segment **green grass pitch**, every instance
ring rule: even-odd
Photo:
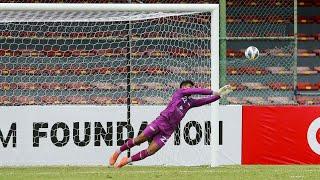
[[[94,167],[79,167],[69,166],[61,167],[63,166],[55,167],[4,167],[0,168],[0,180],[11,180],[18,179],[25,180],[30,179],[34,180],[43,179],[45,180],[50,179],[86,180],[91,179],[97,180],[98,179],[116,179],[141,180],[145,179],[150,180],[157,179],[162,180],[175,179],[188,180],[225,179],[229,180],[238,179],[252,179],[256,180],[265,179],[320,179],[320,166],[308,166],[304,165],[288,166],[273,166],[269,165],[267,166],[228,166],[214,167],[214,168],[206,166],[192,167],[176,167],[156,166],[152,167],[132,166],[125,167],[119,170],[113,168],[100,166]]]

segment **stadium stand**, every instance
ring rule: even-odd
[[[78,24],[69,24],[69,31],[55,31],[51,30],[39,31],[28,29],[11,28],[0,23],[0,38],[1,42],[0,53],[1,60],[0,71],[1,78],[0,85],[0,105],[67,104],[98,104],[105,105],[126,103],[126,83],[111,83],[103,80],[103,78],[115,73],[124,74],[126,70],[125,64],[115,67],[107,67],[103,60],[115,58],[126,58],[127,48],[102,46],[96,47],[86,46],[90,43],[102,44],[110,40],[123,40],[127,32],[121,31],[113,31],[107,29],[88,32],[82,31],[77,31]],[[283,66],[279,63],[272,63],[268,66],[257,63],[253,66],[245,67],[239,63],[229,63],[226,72],[228,81],[235,91],[227,100],[229,104],[320,104],[319,94],[320,86],[319,78],[320,74],[320,50],[317,45],[320,40],[319,26],[320,18],[317,14],[320,4],[318,0],[299,0],[298,17],[299,29],[298,40],[298,80],[296,88],[288,77],[293,77],[293,69]],[[201,54],[205,57],[210,57],[210,50],[193,49],[193,51],[187,51],[177,48],[166,50],[155,47],[151,48],[142,47],[138,49],[132,49],[131,57],[173,57],[190,57]],[[270,22],[283,26],[291,26],[294,19],[275,14],[269,17],[248,15],[237,16],[227,13],[227,26],[234,26],[238,23],[244,23],[258,24]],[[167,72],[180,75],[203,72],[203,76],[210,76],[210,69],[206,67],[198,67],[179,69],[173,67],[151,66],[146,67],[135,67],[130,72],[137,75],[146,73],[152,76],[160,76]],[[175,32],[169,33],[150,32],[146,33],[133,33],[133,39],[177,38],[177,40],[185,38],[208,38],[208,34],[201,32],[187,36]],[[164,84],[160,82],[146,82],[141,84],[135,82],[131,86],[132,90],[158,91],[178,88],[179,81],[168,84]],[[229,62],[237,62],[244,57],[244,46],[228,40],[227,49],[227,58]],[[293,55],[289,52],[265,46],[260,51],[261,58],[272,56],[274,61],[280,61]],[[65,3],[127,3],[127,1],[119,0],[110,1],[102,0],[30,0],[28,1],[14,1],[15,2]],[[162,97],[135,97],[131,100],[133,104],[162,104],[167,101]],[[263,4],[267,8],[272,5],[280,8],[286,6],[287,1],[276,0]],[[282,36],[279,34],[241,32],[240,36]],[[166,3],[215,3],[211,1],[185,1],[173,0]],[[239,5],[236,0],[227,2],[227,8],[236,9]],[[151,0],[147,1],[133,0],[132,3],[163,3],[164,1]],[[256,0],[248,0],[246,6],[254,8],[257,4]],[[204,87],[210,87],[210,83],[198,80],[198,85]],[[101,75],[101,79],[97,81],[91,81],[90,76]],[[76,62],[79,57],[87,64],[65,63],[68,62]],[[60,41],[74,45],[67,48],[58,43]],[[272,92],[274,97],[264,96],[264,92]],[[298,93],[295,98],[290,93],[296,89]],[[201,21],[209,21],[204,15]],[[228,31],[228,37],[236,35]],[[43,46],[36,46],[32,42],[39,43]],[[111,97],[110,93],[115,93],[117,90],[116,96]],[[84,81],[74,81],[74,77]],[[50,58],[51,62],[46,62],[46,58]],[[269,83],[265,78],[273,79]],[[282,78],[275,80],[274,76]],[[5,0],[1,2],[13,2]],[[94,57],[100,57],[97,61]],[[244,42],[245,46],[250,43]]]

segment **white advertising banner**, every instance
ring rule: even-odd
[[[107,165],[108,159],[112,152],[120,146],[128,136],[137,136],[145,127],[149,123],[156,118],[165,107],[163,106],[131,106],[131,122],[129,126],[127,123],[127,117],[126,106],[29,106],[11,107],[0,107],[0,166],[43,165]],[[241,107],[228,106],[223,108],[220,113],[220,122],[213,118],[210,105],[205,107],[195,108],[190,110],[170,139],[164,147],[156,154],[140,162],[133,163],[136,165],[180,165],[184,166],[207,165],[211,164],[212,150],[216,146],[220,146],[219,149],[224,149],[225,153],[221,154],[221,158],[216,159],[221,164],[240,164],[241,156]],[[131,149],[131,155],[132,155],[146,148],[148,144],[146,143]],[[212,141],[222,140],[222,144],[216,144]],[[223,137],[215,137],[216,134]],[[127,154],[123,152],[123,157]]]
[[[242,105],[230,105],[226,106],[220,106],[219,109],[220,121],[213,121],[213,129],[218,129],[215,131],[213,131],[213,147],[212,149],[213,153],[212,161],[212,165],[216,166],[223,165],[228,165],[241,164],[242,148]]]
[[[210,106],[204,106],[206,107],[193,108],[186,114],[185,118],[181,121],[180,126],[174,133],[163,148],[154,155],[142,161],[133,164],[144,165],[148,165],[152,164],[157,165],[175,165],[184,166],[205,165],[209,165],[211,156],[210,135],[210,131],[212,131],[211,124],[212,124],[211,120],[213,115],[210,112]],[[132,122],[137,122],[142,120],[150,122],[157,117],[159,113],[164,107],[159,107],[153,106],[145,107],[141,106],[133,109],[133,113]],[[132,148],[132,153],[136,153],[140,150],[145,149],[147,144],[143,146]]]

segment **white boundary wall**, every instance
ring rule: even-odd
[[[6,148],[0,141],[0,166],[41,165],[107,165],[107,159],[117,147],[117,122],[126,122],[126,106],[22,106],[20,107],[0,107],[0,129],[3,135],[4,141],[7,137],[12,123],[16,123],[16,140],[15,147],[13,147],[13,139],[14,133],[12,133]],[[216,165],[227,164],[241,164],[241,106],[220,106],[220,115],[223,126],[222,129],[222,145],[217,145],[216,142],[219,137],[215,137],[219,129],[217,120],[211,121],[211,129],[214,139],[210,142],[215,141],[213,146],[208,145],[208,139],[205,138],[205,133],[210,132],[205,128],[205,124],[211,120],[212,113],[210,105],[203,107],[192,109],[181,122],[181,133],[179,145],[174,145],[174,135],[172,135],[166,146],[156,154],[134,165],[182,165],[186,166],[199,165],[209,165],[211,162],[211,147],[217,148]],[[134,136],[137,135],[142,121],[150,122],[158,116],[159,112],[165,108],[164,106],[133,106],[131,122],[134,130]],[[70,137],[68,142],[65,146],[57,147],[51,140],[51,130],[53,125],[58,122],[63,122],[68,125]],[[196,145],[188,145],[183,136],[185,125],[191,121],[195,121],[200,124],[202,132],[202,136]],[[94,126],[94,122],[100,122],[107,132],[107,122],[112,123],[112,146],[107,146],[101,137],[100,146],[95,146],[94,141],[95,137]],[[79,122],[80,141],[84,139],[84,122],[90,122],[91,126],[90,144],[80,147],[75,144],[73,138],[73,123]],[[39,138],[39,147],[34,147],[33,143],[38,135],[33,133],[34,128],[32,124],[42,122],[48,123],[48,128],[40,128],[38,132],[45,132],[47,137]],[[191,127],[189,134],[190,139],[196,139],[196,127]],[[63,130],[59,127],[57,131],[57,137],[60,142],[63,138]],[[133,154],[145,148],[147,144],[131,149]],[[123,135],[123,139],[127,138],[127,133],[124,128]]]

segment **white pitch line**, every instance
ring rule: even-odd
[[[303,178],[305,176],[289,176],[292,178]]]
[[[176,171],[174,172],[184,174],[199,173],[231,173],[236,171],[233,171],[238,169],[236,168],[228,168],[224,169],[218,170],[217,169],[197,170],[181,170]],[[5,175],[9,176],[13,176],[18,174],[21,175],[49,175],[61,175],[61,172],[3,172],[5,173],[0,173],[0,176],[5,176]],[[122,169],[121,169],[117,171],[111,171],[111,173],[107,167],[104,171],[91,171],[71,172],[67,172],[67,174],[99,174],[114,175],[120,173],[121,173]],[[162,168],[158,170],[136,170],[124,169],[126,173],[149,174],[147,173],[161,173],[163,174],[172,173],[170,172],[163,171],[163,168]],[[315,169],[305,169],[307,170],[302,170],[302,172],[319,172],[319,170]],[[242,169],[241,172],[252,172],[255,170],[251,169]],[[272,170],[272,172],[283,172],[283,170],[275,169],[276,170]],[[291,176],[289,177],[296,178],[302,178],[305,176]]]
[[[10,175],[11,176],[19,174],[20,175],[61,175],[61,172],[22,172],[10,172],[6,173],[0,173],[0,176]],[[184,174],[197,173],[223,173],[230,172],[229,170],[225,170],[213,171],[207,170],[203,171],[199,170],[200,171],[177,171],[175,172]],[[100,171],[76,172],[68,172],[68,174],[116,174],[121,172],[121,170],[117,171],[110,172],[106,171],[107,172]],[[137,173],[141,174],[156,173],[166,173],[161,170],[157,171],[145,171],[141,170],[137,171],[131,170],[126,170],[126,173]]]

